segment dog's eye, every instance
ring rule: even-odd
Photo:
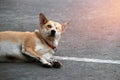
[[[47,25],[48,28],[52,28],[52,26],[51,25]]]

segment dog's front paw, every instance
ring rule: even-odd
[[[40,58],[41,64],[42,62],[42,67],[48,68],[52,68],[52,64],[43,58]]]
[[[42,67],[48,68],[52,68],[52,64],[42,64]]]
[[[62,67],[62,63],[57,61],[53,61],[55,62],[52,62],[52,67],[55,68],[61,68]]]

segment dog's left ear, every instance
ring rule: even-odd
[[[43,13],[40,13],[39,16],[40,25],[41,27],[48,22],[48,20]]]
[[[62,24],[62,31],[64,34],[64,32],[66,28],[69,23],[67,22],[66,22]]]

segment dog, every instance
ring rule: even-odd
[[[37,61],[41,63],[43,67],[49,67],[60,68],[62,65],[62,63],[56,60],[55,59],[53,55],[54,55],[56,47],[58,46],[58,43],[60,39],[62,34],[64,33],[66,26],[69,23],[65,23],[61,24],[57,22],[47,19],[45,15],[42,13],[40,13],[39,16],[40,25],[40,29],[38,29],[33,32],[25,31],[27,32],[10,31],[4,31],[0,32],[0,61],[5,62],[25,62],[30,60]]]

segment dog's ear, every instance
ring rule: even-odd
[[[69,23],[67,22],[66,22],[62,24],[62,31],[64,34],[64,32],[66,28]]]
[[[48,22],[48,20],[43,13],[40,13],[39,16],[40,25],[41,27]]]

